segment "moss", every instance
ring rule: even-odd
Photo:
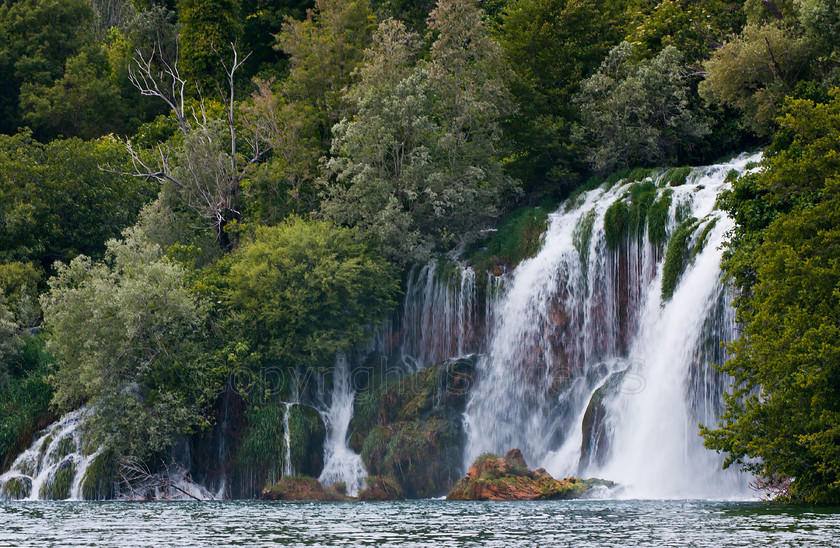
[[[579,217],[573,235],[573,244],[578,252],[583,269],[585,274],[588,267],[591,241],[595,218],[595,209],[588,211]]]
[[[542,241],[542,236],[547,227],[549,207],[526,207],[512,213],[503,220],[484,248],[473,247],[467,254],[468,262],[477,270],[498,270],[502,265],[512,269],[521,261],[534,256],[539,251]]]
[[[427,368],[397,380],[391,380],[378,387],[369,387],[357,395],[357,412],[351,425],[353,432],[349,445],[359,451],[370,474],[394,478],[407,497],[429,497],[447,492],[453,480],[460,472],[464,438],[462,415],[466,400],[466,392],[474,366],[474,360],[455,360]]]
[[[739,176],[739,172],[735,169],[731,169],[727,174],[724,181],[726,183],[733,183],[737,180]]]
[[[61,439],[60,439],[56,445],[56,457],[58,461],[76,451],[76,444],[72,437],[66,437]]]
[[[672,197],[672,191],[666,189],[657,200],[658,188],[652,180],[648,179],[630,186],[624,196],[609,207],[604,217],[605,237],[608,248],[614,250],[629,238],[643,239],[647,227],[650,241],[657,244],[665,240],[665,228]]]
[[[603,184],[603,180],[594,175],[584,184],[573,190],[565,200],[565,211],[568,212],[578,208],[580,205],[583,194],[596,189]]]
[[[673,168],[668,171],[663,179],[666,184],[673,187],[684,185],[687,181],[687,179],[691,173],[691,167],[687,166],[682,166],[684,167]]]
[[[644,168],[638,167],[630,170],[627,174],[625,178],[625,182],[640,182],[652,178],[656,176],[657,170],[656,168]]]
[[[630,234],[641,239],[643,235],[649,210],[653,204],[657,191],[656,184],[649,180],[642,181],[644,182],[634,184],[627,190],[630,197],[629,212],[629,219],[628,219]]]
[[[691,237],[698,224],[698,220],[692,217],[683,222],[676,230],[670,240],[667,249],[663,268],[662,291],[662,299],[663,303],[670,300],[681,277],[687,264],[688,258],[688,248]]]
[[[73,461],[67,460],[60,465],[51,480],[44,483],[42,486],[39,494],[42,499],[49,500],[64,500],[69,498],[72,485],[75,477],[76,467]]]
[[[704,227],[698,236],[691,254],[693,258],[703,251],[707,243],[709,235],[712,230],[716,225],[717,221],[716,216],[706,223]]]
[[[682,223],[691,216],[692,206],[692,198],[688,196],[688,198],[680,201],[677,205],[675,213],[675,221],[680,224]]]
[[[666,239],[666,230],[668,219],[668,215],[672,201],[673,193],[672,189],[666,189],[656,201],[652,203],[648,211],[647,219],[648,238],[651,243],[655,245],[663,243]]]
[[[81,494],[83,499],[88,500],[105,500],[114,498],[116,486],[119,480],[117,476],[117,470],[118,464],[114,455],[110,451],[106,451],[96,456],[89,464],[81,480]]]
[[[392,476],[369,476],[365,479],[366,487],[360,494],[360,500],[367,501],[385,501],[400,500],[404,499],[402,487]]]
[[[623,199],[618,199],[606,211],[604,219],[605,237],[606,243],[609,249],[613,250],[617,249],[624,240],[628,232],[629,216],[629,209]]]
[[[240,471],[258,486],[281,476],[282,472],[282,456],[284,451],[283,410],[280,402],[272,401],[260,406],[252,405],[246,413],[247,428],[236,454],[236,460]]]
[[[295,470],[304,475],[318,476],[323,468],[323,449],[326,433],[325,426],[321,417],[315,409],[305,405],[300,404],[291,406],[289,410],[289,420],[292,464]]]
[[[5,481],[2,486],[2,492],[3,498],[7,498],[13,500],[18,500],[28,497],[31,491],[32,485],[32,480],[28,477],[14,477]]]
[[[749,161],[745,166],[745,170],[751,170],[759,167],[761,163],[753,161]]]

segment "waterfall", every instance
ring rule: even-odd
[[[85,451],[80,426],[89,412],[86,407],[65,415],[38,435],[31,446],[17,457],[7,472],[0,476],[0,499],[27,499],[32,500],[47,499],[62,500],[67,499],[78,500],[82,498],[82,485],[88,466],[99,456],[99,451]]]
[[[475,353],[480,345],[474,269],[450,259],[433,261],[425,265],[413,267],[408,275],[400,322],[403,331],[398,351],[401,361],[411,372],[453,358]]]
[[[726,358],[719,344],[733,339],[734,324],[729,292],[720,279],[721,244],[734,223],[714,206],[719,192],[728,186],[730,171],[743,172],[759,155],[692,171],[685,185],[666,189],[663,174],[645,182],[623,183],[586,192],[552,213],[541,251],[511,272],[494,302],[488,302],[488,348],[477,364],[478,382],[470,397],[464,417],[467,436],[465,466],[485,451],[500,453],[519,446],[530,466],[543,466],[555,477],[574,475],[599,476],[623,484],[625,496],[662,497],[731,497],[746,494],[746,475],[721,469],[722,458],[703,448],[697,423],[715,424],[728,379],[709,366]],[[619,200],[627,204],[624,234],[617,244],[608,238],[609,208]],[[653,211],[653,201],[665,205],[661,238],[651,237],[656,228],[637,213]],[[663,240],[678,233],[685,235],[684,250],[676,245],[673,254]],[[668,271],[665,275],[666,255],[674,255]],[[664,288],[676,280],[672,294]],[[634,211],[634,199],[644,204]],[[647,191],[648,201],[638,197]]]
[[[353,412],[355,390],[351,383],[350,366],[345,356],[339,354],[334,368],[331,400],[328,410],[321,413],[324,420],[327,432],[324,450],[324,468],[318,480],[326,487],[341,482],[345,483],[347,496],[356,496],[365,486],[366,470],[360,455],[354,452],[348,445],[348,431]]]
[[[283,421],[284,433],[284,449],[283,474],[284,477],[290,477],[295,475],[295,473],[291,458],[291,434],[289,421],[291,406],[295,404],[290,402],[284,402],[284,409]]]

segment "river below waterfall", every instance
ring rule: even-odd
[[[36,502],[0,503],[0,546],[133,546],[387,545],[500,546],[524,545],[627,546],[747,546],[775,544],[790,546],[835,546],[840,534],[840,508],[789,506],[755,502],[729,502],[686,500],[593,500],[497,503],[424,500],[407,502],[363,503],[222,502],[125,503],[111,502]]]

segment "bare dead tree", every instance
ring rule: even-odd
[[[238,129],[236,123],[236,73],[250,55],[240,56],[235,45],[231,43],[233,58],[229,63],[219,54],[228,81],[216,85],[226,117],[223,121],[209,119],[204,101],[199,95],[198,107],[189,108],[189,81],[180,72],[177,59],[168,61],[159,42],[147,55],[138,49],[129,73],[132,84],[145,96],[156,97],[167,105],[174,117],[184,141],[176,147],[160,142],[150,151],[137,150],[128,138],[125,143],[134,171],[129,175],[169,182],[177,188],[184,204],[209,223],[206,228],[215,230],[217,239],[223,250],[228,251],[235,247],[235,238],[225,230],[226,226],[240,217],[240,183],[273,147],[259,134],[244,140],[250,150],[245,153],[239,150]]]
[[[176,492],[198,501],[209,500],[216,500],[208,491],[203,498],[197,496],[178,485],[179,481],[192,481],[189,475],[183,468],[178,467],[173,474],[168,464],[162,463],[161,472],[154,473],[140,460],[134,457],[127,457],[120,462],[118,473],[121,478],[125,491],[122,495],[122,499],[134,501],[173,500],[171,493]]]

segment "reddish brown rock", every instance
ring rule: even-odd
[[[600,485],[612,487],[614,483],[595,479],[583,480],[576,478],[555,479],[542,468],[532,471],[528,469],[520,450],[511,450],[504,458],[489,454],[481,455],[470,468],[467,476],[460,480],[448,495],[447,500],[513,501],[526,500],[545,500],[578,498],[595,486]]]
[[[515,448],[507,452],[505,459],[515,465],[518,465],[522,467],[527,468],[526,462],[519,448]]]

